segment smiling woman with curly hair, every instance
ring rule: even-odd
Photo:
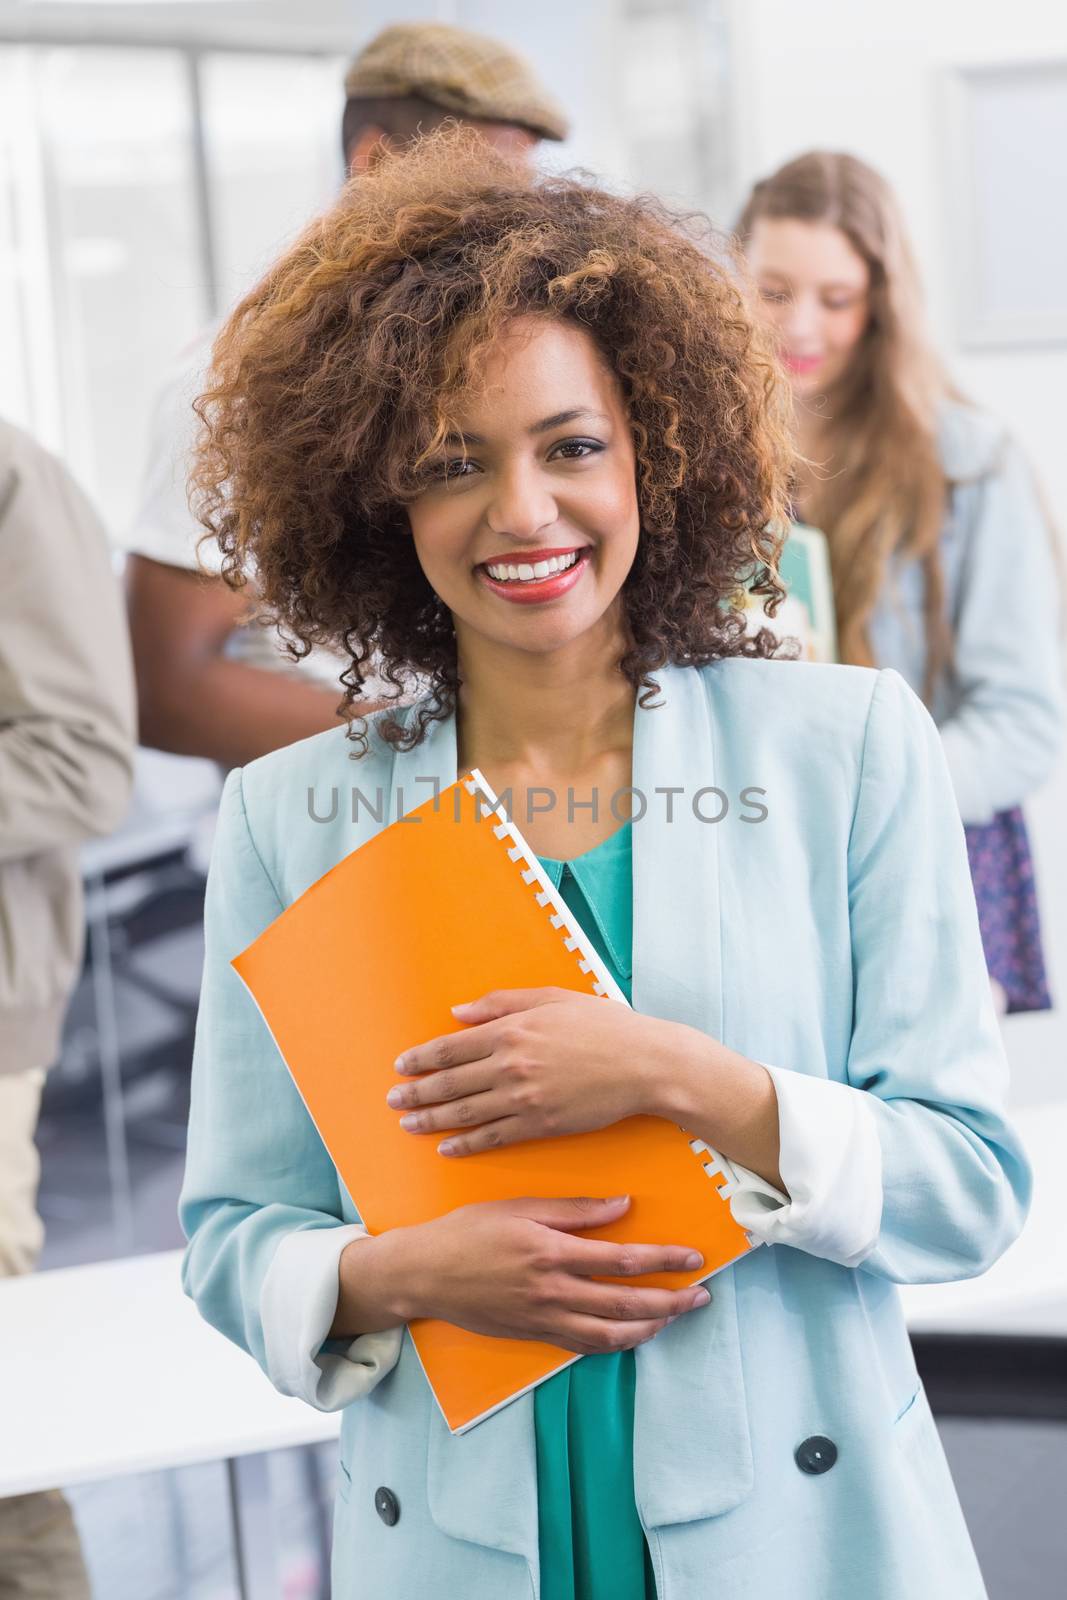
[[[461,441],[454,414],[478,385],[487,353],[517,319],[580,330],[614,382],[635,454],[641,536],[621,594],[628,636],[621,670],[636,688],[664,662],[700,664],[731,655],[771,655],[776,643],[769,629],[753,640],[732,602],[743,579],[777,602],[775,563],[789,455],[772,363],[732,281],[650,200],[623,199],[564,178],[523,181],[513,166],[482,151],[466,129],[427,140],[411,155],[350,184],[341,203],[315,223],[236,310],[215,347],[212,385],[197,406],[208,423],[196,476],[203,520],[218,537],[232,582],[254,564],[265,599],[302,652],[317,643],[352,652],[347,702],[357,697],[373,641],[389,683],[415,669],[440,693],[440,716],[452,711],[458,686],[456,644],[450,609],[429,583],[409,534],[409,510],[461,471],[443,459]],[[420,737],[430,711],[422,708],[409,737]],[[385,737],[400,739],[395,723],[384,724]]]
[[[334,1546],[334,1600],[463,1596],[465,1600],[761,1599],[774,1591],[801,1600],[975,1600],[983,1588],[892,1286],[981,1273],[1019,1232],[1028,1196],[1028,1166],[1003,1113],[1004,1063],[987,987],[960,823],[936,730],[896,673],[777,660],[771,630],[749,636],[734,597],[751,581],[776,605],[775,549],[790,465],[777,378],[721,250],[654,202],[517,171],[462,134],[441,135],[354,183],[237,308],[217,344],[196,484],[234,584],[251,574],[299,653],[320,642],[348,649],[351,709],[371,657],[397,693],[418,678],[417,697],[265,757],[228,777],[210,878],[183,1219],[186,1285],[208,1320],[253,1354],[279,1389],[345,1414]],[[627,1218],[627,1197],[513,1198],[369,1235],[230,961],[311,884],[387,824],[382,810],[335,803],[352,772],[398,816],[472,766],[504,793],[528,843],[630,1006],[543,986],[456,997],[454,1030],[404,1048],[389,1099],[405,1131],[451,1160],[652,1115],[674,1122],[720,1156],[732,1211],[754,1247],[702,1288],[691,1283],[704,1264],[683,1239],[646,1238],[638,1205],[625,1248],[596,1236]],[[448,1433],[404,1327],[427,1316],[492,1337],[540,1340],[582,1357],[458,1437]],[[335,1021],[340,1075],[357,1069],[360,1016]],[[418,986],[419,962],[401,947],[394,958]],[[336,798],[328,817],[312,803],[323,787]]]

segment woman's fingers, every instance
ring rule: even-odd
[[[526,1197],[490,1203],[500,1209],[525,1218],[557,1231],[568,1233],[606,1225],[624,1215],[629,1208],[630,1200],[628,1194],[612,1197],[576,1196],[558,1198]]]
[[[666,1325],[666,1319],[638,1321],[612,1321],[580,1314],[561,1317],[553,1329],[537,1336],[580,1354],[602,1354],[632,1349],[653,1337]]]
[[[577,1238],[569,1242],[563,1254],[565,1270],[578,1276],[602,1278],[626,1278],[653,1273],[696,1270],[703,1265],[703,1256],[689,1247],[620,1243]]]
[[[486,1091],[439,1105],[425,1106],[417,1110],[406,1111],[400,1118],[400,1125],[405,1131],[415,1133],[431,1133],[478,1128],[490,1123],[506,1119],[514,1120],[512,1109],[499,1091]]]
[[[415,1110],[421,1107],[453,1102],[466,1096],[475,1095],[491,1088],[499,1079],[499,1071],[492,1068],[487,1060],[445,1068],[439,1071],[430,1072],[420,1078],[397,1083],[387,1094],[387,1103],[396,1110]]]
[[[678,1316],[707,1304],[710,1298],[708,1290],[701,1286],[693,1286],[680,1290],[672,1290],[608,1284],[561,1276],[559,1291],[559,1304],[569,1312],[576,1312],[597,1317],[612,1323],[662,1320]]]
[[[394,1063],[397,1072],[403,1074],[436,1072],[487,1057],[492,1053],[497,1036],[497,1031],[493,1022],[487,1022],[480,1025],[470,1026],[426,1042],[403,1052]]]

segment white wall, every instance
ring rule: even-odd
[[[735,116],[740,199],[749,183],[800,151],[814,147],[847,149],[876,165],[893,182],[903,200],[928,289],[932,327],[960,385],[968,394],[1009,420],[1036,465],[1062,533],[1067,529],[1067,346],[980,352],[959,350],[953,321],[954,287],[966,265],[953,259],[944,137],[945,79],[952,66],[1067,57],[1067,9],[1044,0],[1014,0],[1008,5],[958,0],[897,0],[893,8],[871,8],[852,0],[733,0],[733,28],[737,62]],[[1063,838],[1067,809],[1067,762],[1062,762],[1056,776],[1028,807],[1058,1013],[1010,1018],[1005,1027],[1017,1102],[1067,1098],[1067,844]],[[1049,199],[1062,208],[1062,194]]]

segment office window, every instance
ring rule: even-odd
[[[201,86],[216,282],[222,311],[240,296],[308,219],[334,199],[344,175],[339,133],[344,100],[341,63],[329,58],[294,59],[219,54],[202,60]]]
[[[55,448],[62,442],[57,375],[54,370],[47,236],[39,138],[34,111],[34,62],[32,52],[24,48],[0,47],[0,353],[0,415],[22,426],[34,426],[44,442]]]
[[[279,248],[336,192],[343,171],[339,145],[342,64],[333,56],[51,42],[0,45],[0,412],[63,456],[96,502],[113,535],[127,527],[136,506],[145,455],[147,420],[158,384],[190,341],[244,292]]]
[[[80,480],[102,495],[101,507],[113,528],[129,520],[145,445],[144,426],[149,386],[203,321],[209,307],[199,244],[193,168],[191,106],[184,60],[173,51],[70,48],[43,51],[39,74],[39,110],[66,460]]]

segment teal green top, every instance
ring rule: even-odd
[[[542,1600],[655,1600],[656,1590],[648,1549],[634,1501],[633,1475],[634,1353],[586,1356],[538,1386],[534,1398]],[[600,845],[567,863],[540,857],[541,863],[628,1000],[631,996],[632,956],[632,872],[631,823],[627,823]]]

